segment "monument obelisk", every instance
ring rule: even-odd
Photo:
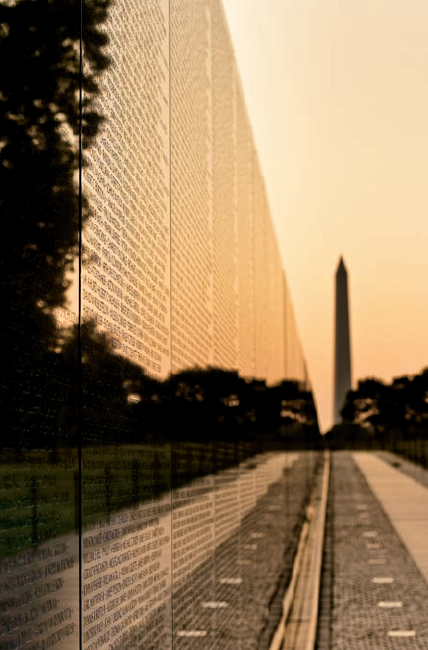
[[[335,363],[334,386],[334,424],[341,422],[340,413],[343,406],[346,394],[351,388],[351,364],[350,341],[347,271],[342,257],[341,256],[336,273],[335,316]]]

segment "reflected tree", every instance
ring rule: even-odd
[[[4,324],[2,352],[3,388],[2,405],[7,433],[2,442],[18,448],[76,445],[78,437],[76,410],[80,389],[84,394],[83,411],[86,425],[83,442],[110,442],[117,439],[129,444],[169,434],[173,423],[173,437],[201,442],[213,440],[248,441],[277,434],[281,423],[282,401],[293,402],[288,417],[298,421],[306,399],[295,386],[267,387],[265,381],[244,379],[236,372],[212,368],[187,370],[162,383],[149,377],[136,365],[116,354],[105,335],[98,333],[91,323],[74,328],[67,338],[57,329],[54,311],[65,304],[69,278],[78,258],[80,230],[89,216],[89,207],[79,189],[79,171],[84,163],[84,151],[94,140],[103,117],[95,108],[98,76],[110,63],[103,49],[107,41],[101,27],[107,16],[109,0],[85,0],[82,5],[74,0],[9,0],[0,5],[0,56],[5,65],[0,68],[1,91],[0,146],[0,204],[7,238],[1,261]],[[83,362],[83,386],[79,387],[76,369]],[[84,75],[82,69],[82,51],[85,62]]]
[[[46,400],[52,386],[43,386],[61,362],[54,354],[60,341],[53,310],[65,304],[65,294],[78,252],[79,228],[89,214],[88,204],[80,196],[78,173],[82,163],[83,147],[90,146],[102,117],[94,108],[94,99],[98,92],[96,77],[110,62],[102,50],[107,40],[100,27],[107,16],[109,0],[91,0],[83,3],[83,17],[80,5],[73,0],[9,0],[0,5],[0,104],[0,205],[4,226],[4,243],[1,261],[3,308],[2,383],[4,403],[8,412],[9,429],[16,445],[31,444],[33,426],[27,421],[31,414],[46,417],[48,407]],[[82,76],[81,61],[82,46],[89,69]],[[17,440],[12,430],[20,432]],[[85,28],[81,34],[81,18]]]

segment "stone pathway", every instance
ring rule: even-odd
[[[333,454],[330,495],[332,500],[328,514],[328,526],[332,540],[331,579],[329,600],[331,604],[329,620],[322,623],[329,628],[329,634],[319,634],[317,650],[363,650],[428,649],[428,585],[411,555],[403,543],[379,501],[373,493],[365,477],[349,453],[339,452]],[[384,464],[387,469],[393,469],[370,453],[367,462],[378,469]],[[398,482],[402,474],[395,477]]]
[[[386,463],[380,458],[372,454],[360,452],[352,455],[354,459],[367,480],[370,487],[381,503],[384,509],[428,584],[428,489],[396,468]]]
[[[399,455],[389,451],[379,451],[375,454],[391,465],[398,468],[402,472],[428,488],[428,470],[418,464],[414,463]]]

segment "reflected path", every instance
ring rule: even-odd
[[[221,631],[220,619],[229,626],[232,613],[241,639],[245,639],[244,628],[252,625],[243,606],[243,594],[260,581],[272,580],[273,576],[260,575],[261,557],[270,560],[269,545],[274,544],[279,552],[276,562],[281,561],[285,543],[284,535],[304,491],[298,491],[293,504],[284,482],[294,467],[293,486],[299,476],[301,485],[308,481],[315,454],[265,453],[230,469],[197,479],[185,486],[165,493],[161,498],[118,511],[86,526],[82,538],[82,603],[83,647],[88,650],[99,648],[171,647],[171,629],[177,637],[173,647],[187,647],[190,638],[194,648],[195,638],[218,637]],[[36,550],[3,560],[1,567],[1,648],[34,647],[76,648],[78,643],[78,582],[78,534],[71,533],[39,546]],[[281,528],[283,539],[276,539]]]

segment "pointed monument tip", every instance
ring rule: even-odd
[[[343,256],[341,255],[339,260],[339,264],[338,265],[337,270],[346,270],[345,264],[344,263]]]

